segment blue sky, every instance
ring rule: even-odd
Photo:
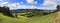
[[[51,10],[55,10],[57,5],[60,4],[60,0],[0,0],[0,6],[6,6],[10,7],[10,10],[19,9],[38,9]]]

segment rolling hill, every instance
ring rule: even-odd
[[[21,16],[18,18],[14,18],[6,16],[4,16],[1,12],[0,15],[0,23],[50,23],[48,22],[53,23],[53,21],[55,17],[57,14],[58,13],[54,13],[43,16],[39,17],[41,16],[35,16],[30,18],[26,18],[22,16]]]

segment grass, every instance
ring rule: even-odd
[[[39,17],[40,16],[36,16],[32,18],[31,19],[29,23],[45,23],[52,22],[52,21],[56,15],[56,13],[52,14],[50,14],[45,16]]]
[[[7,16],[4,16],[1,12],[0,15],[0,23],[45,23],[52,22],[53,19],[56,15],[56,13],[54,13],[43,16],[39,17],[41,16],[35,16],[28,19],[27,17],[27,19],[23,17],[16,18],[12,18]]]
[[[1,14],[0,12],[0,23],[26,23],[28,19],[22,18],[10,18],[12,17],[3,16],[2,12]]]

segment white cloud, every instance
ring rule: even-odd
[[[60,0],[58,0],[57,3],[59,6],[60,4]]]
[[[25,4],[22,2],[20,2],[20,4]]]
[[[58,0],[45,0],[43,6],[47,6],[44,8],[48,8],[47,7],[51,9],[56,9],[57,4]]]
[[[55,10],[55,9],[50,9],[54,7],[48,8],[48,7],[37,7],[33,5],[32,6],[29,6],[29,5],[22,5],[18,3],[9,4],[9,6],[12,11],[13,9],[43,9],[43,10]],[[19,5],[18,4],[19,4]],[[17,5],[18,5],[18,6]]]
[[[14,4],[9,4],[6,6],[10,7],[11,11],[13,9],[35,9],[36,8],[33,4],[32,6],[26,5],[22,5],[19,3],[12,3]]]
[[[43,5],[48,6],[57,5],[59,3],[60,5],[60,0],[45,0]]]
[[[0,6],[6,6],[8,3],[9,2],[0,2]]]
[[[56,10],[55,6],[53,7],[37,7],[36,9],[47,10]]]
[[[15,8],[19,5],[21,4],[17,3],[14,3],[12,4],[7,4],[8,7]]]
[[[18,7],[18,8],[23,9],[35,9],[35,6],[31,6],[21,5],[19,6]]]
[[[52,0],[45,0],[43,5],[46,6],[52,6],[57,5],[55,4],[57,3]]]
[[[28,3],[33,4],[37,4],[37,1],[31,0],[26,0],[27,2]]]
[[[8,4],[8,2],[1,2],[0,4]]]
[[[4,1],[2,0],[0,0],[0,1]]]
[[[57,4],[57,2],[60,2],[60,0],[59,1],[55,0],[45,0],[43,6],[48,6],[46,7],[37,7],[33,5],[32,6],[26,5],[20,5],[25,3],[22,2],[18,3],[8,4],[9,3],[7,2],[1,2],[0,4],[0,6],[4,6],[2,5],[1,4],[7,4],[7,6],[9,6],[11,10],[12,9],[38,9],[36,8],[41,9],[55,9],[53,8],[57,9],[55,8]],[[26,0],[27,2],[28,3],[33,4],[37,4],[37,1],[31,0]]]
[[[34,4],[34,0],[25,0],[29,3]]]
[[[36,0],[34,4],[37,4],[37,2]]]

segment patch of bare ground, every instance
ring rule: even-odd
[[[60,11],[58,11],[56,16],[55,17],[53,21],[53,23],[60,23]]]

